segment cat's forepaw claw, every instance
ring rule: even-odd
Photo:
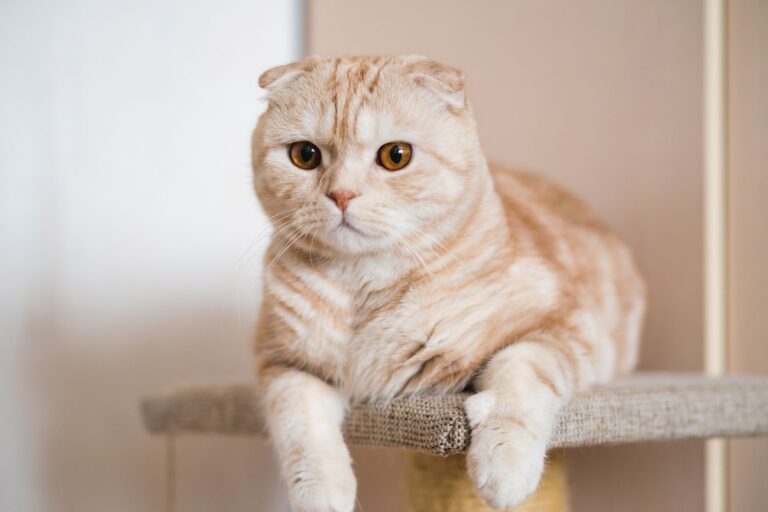
[[[469,475],[475,486],[478,495],[494,508],[510,508],[518,505],[536,490],[543,470],[544,452],[543,448],[532,443],[513,440],[504,441],[501,435],[491,431],[479,432],[470,448],[467,459]]]
[[[483,421],[470,417],[470,423],[474,425],[471,443],[467,456],[468,472],[477,492],[492,508],[509,508],[517,506],[536,490],[543,471],[546,446],[542,440],[538,439],[516,421],[502,418],[497,418],[492,414],[485,414]],[[468,416],[477,411],[468,406],[467,410]]]
[[[297,493],[293,495],[291,501],[292,505],[291,508],[292,512],[353,512],[355,504],[355,493],[341,492],[334,490],[319,488],[304,488],[301,493]]]
[[[347,466],[335,470],[330,476],[332,478],[324,478],[320,481],[304,480],[294,481],[289,492],[292,512],[353,512],[355,507],[356,489],[356,481],[351,469]]]

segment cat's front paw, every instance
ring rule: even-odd
[[[289,495],[292,512],[352,512],[355,506],[356,490],[356,480],[349,464],[331,464],[325,463],[324,467],[303,471],[294,475],[289,482]]]
[[[499,414],[494,407],[494,397],[487,393],[480,393],[467,399],[465,407],[472,429],[472,436],[467,458],[468,471],[477,493],[493,508],[510,508],[518,505],[537,489],[543,470],[546,448],[545,441],[527,426],[524,420],[508,414]]]

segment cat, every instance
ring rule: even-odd
[[[535,490],[543,470],[547,443],[558,411],[575,392],[630,371],[635,364],[645,307],[645,284],[627,247],[597,221],[586,206],[563,190],[537,177],[488,166],[482,151],[461,70],[418,56],[309,58],[263,72],[258,84],[267,90],[267,106],[252,135],[253,187],[275,230],[265,256],[263,298],[255,340],[257,379],[268,427],[295,512],[350,512],[355,506],[356,482],[341,428],[346,408],[355,403],[412,394],[438,394],[474,390],[464,405],[472,431],[466,466],[479,495],[495,508],[516,506]]]

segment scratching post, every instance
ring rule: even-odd
[[[478,497],[467,474],[465,455],[455,455],[444,457],[412,452],[408,454],[406,476],[408,512],[489,512],[494,510]],[[542,479],[536,492],[517,508],[507,510],[517,512],[565,512],[568,508],[568,491],[564,456],[562,451],[557,450],[550,453]]]

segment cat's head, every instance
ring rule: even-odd
[[[279,237],[312,242],[316,247],[345,254],[377,253],[395,249],[407,251],[419,238],[431,236],[437,226],[448,221],[467,194],[478,183],[477,168],[483,166],[473,116],[465,98],[463,72],[419,56],[323,58],[315,57],[265,71],[258,84],[267,90],[268,107],[253,133],[252,150],[255,190]]]

